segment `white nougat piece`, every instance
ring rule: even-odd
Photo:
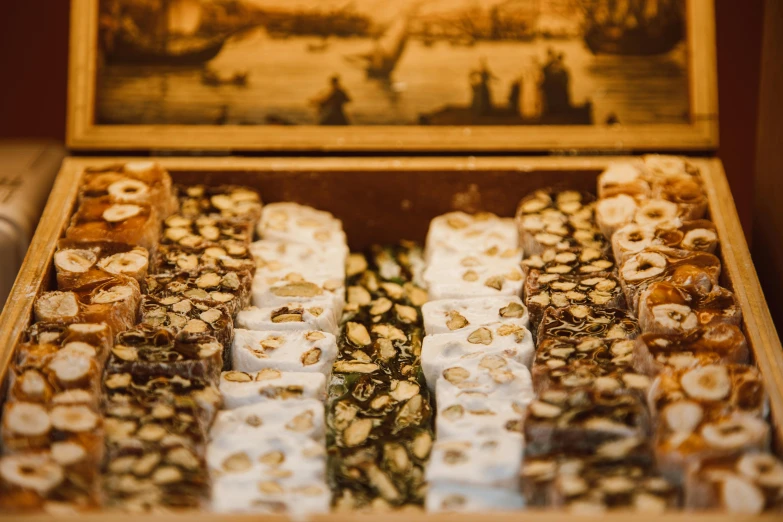
[[[472,330],[476,327],[498,322],[518,325],[529,329],[529,314],[521,299],[516,296],[499,296],[471,299],[447,299],[427,302],[422,307],[422,313],[426,335],[460,332],[464,330]]]
[[[271,400],[285,400],[312,399],[323,401],[326,397],[326,376],[319,373],[285,372],[272,368],[268,368],[258,372],[250,373],[235,370],[221,373],[219,389],[223,398],[223,404],[225,408],[230,409]]]
[[[502,218],[490,213],[469,214],[462,212],[451,212],[436,217],[431,221],[426,241],[425,258],[428,262],[436,252],[484,252],[494,247],[501,251],[519,248],[518,232],[514,220],[510,218]]]
[[[519,265],[506,265],[500,264],[483,267],[465,268],[443,268],[434,264],[429,264],[423,275],[423,279],[426,283],[430,299],[434,300],[453,299],[466,299],[483,297],[506,296],[521,296],[525,278],[522,270]]]
[[[306,280],[302,278],[300,274],[289,274],[289,278],[279,280],[275,278],[268,279],[261,275],[256,275],[253,280],[251,291],[252,295],[252,304],[258,308],[283,306],[292,303],[307,303],[314,300],[324,300],[335,316],[335,321],[339,320],[345,303],[345,296],[344,277],[327,279],[319,277]]]
[[[324,436],[324,407],[322,402],[314,399],[304,399],[292,401],[267,401],[218,412],[209,434],[210,440],[217,445],[229,439],[246,439],[259,441],[265,438],[282,437],[288,438],[322,440]]]
[[[297,273],[306,278],[311,277],[329,279],[343,279],[345,274],[345,246],[323,248],[311,245],[270,240],[257,240],[250,245],[250,251],[256,263],[256,275],[262,275],[268,278],[276,277],[282,280],[287,274]]]
[[[319,330],[336,335],[338,329],[333,301],[329,297],[303,302],[287,302],[281,306],[271,307],[251,307],[240,312],[235,319],[235,328],[257,331],[275,330],[280,331],[306,331]]]
[[[329,375],[334,361],[337,356],[336,336],[328,332],[299,330],[295,331],[278,330],[254,331],[239,328],[235,330],[232,346],[233,368],[238,371],[257,372],[266,369],[274,369],[287,372],[314,372]]]
[[[481,371],[491,369],[486,365],[502,363],[493,361],[499,357],[529,367],[534,357],[535,347],[531,332],[520,324],[508,323],[494,323],[453,332],[426,336],[423,342],[421,359],[424,375],[430,389],[434,391],[439,378],[443,377],[444,370],[455,365],[467,365],[480,364]],[[481,362],[484,357],[490,355],[494,356]]]
[[[212,483],[212,511],[218,513],[249,513],[297,516],[302,516],[316,514],[327,514],[330,510],[331,492],[325,480],[302,481],[293,486],[280,484],[279,480],[259,480],[231,481],[219,479]]]
[[[522,431],[523,420],[526,409],[531,401],[524,396],[519,398],[511,398],[507,400],[488,400],[481,398],[466,398],[462,400],[452,401],[438,400],[438,407],[436,420],[437,436],[438,441],[471,439],[478,437],[493,437],[505,435],[520,435]]]
[[[425,507],[428,512],[476,512],[499,511],[513,511],[523,509],[526,505],[524,497],[520,492],[512,490],[453,483],[445,483],[438,482],[429,484],[425,501]]]
[[[533,401],[534,395],[531,374],[527,367],[512,359],[507,358],[500,353],[477,352],[461,358],[453,363],[445,365],[436,382],[437,401],[445,404],[470,400],[512,400],[520,402]]]
[[[523,455],[523,436],[503,435],[495,437],[465,438],[461,440],[436,441],[433,446],[431,456],[426,471],[426,479],[431,484],[455,483],[518,490],[519,479]]]
[[[257,232],[262,239],[293,243],[297,243],[321,247],[330,247],[343,248],[347,257],[346,236],[342,228],[342,222],[330,213],[294,203],[288,202],[266,204],[263,210],[261,218],[257,226]]]

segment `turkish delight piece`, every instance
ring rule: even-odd
[[[257,372],[227,371],[222,373],[220,380],[220,391],[223,397],[224,407],[230,409],[265,401],[274,400],[314,399],[323,401],[326,397],[326,379],[324,375],[300,372],[285,372],[272,368],[268,368]]]
[[[513,219],[501,218],[494,214],[486,212],[471,214],[460,212],[450,212],[436,217],[431,221],[426,241],[425,257],[428,264],[435,254],[447,252],[466,254],[474,254],[488,251],[494,248],[501,253],[510,249],[515,251],[519,246],[518,234]]]
[[[435,383],[443,376],[446,369],[465,360],[480,358],[484,355],[494,354],[504,359],[513,360],[527,367],[532,363],[535,347],[531,333],[525,327],[511,323],[493,323],[487,325],[445,334],[428,335],[424,338],[421,358],[424,375],[431,390],[435,390]],[[492,357],[485,364],[491,364]]]
[[[426,473],[427,481],[434,484],[456,483],[511,490],[518,490],[520,472],[522,463],[523,449],[522,437],[506,434],[495,437],[471,437],[460,440],[435,441]]]
[[[529,257],[522,262],[522,266],[526,273],[536,271],[546,274],[551,274],[575,276],[593,276],[609,274],[615,270],[615,264],[611,257],[603,250],[590,247],[585,247],[559,251],[554,249],[548,249],[541,253]]]
[[[684,487],[685,497],[684,506],[688,509],[714,509],[733,514],[759,514],[763,512],[783,513],[783,462],[773,454],[761,452],[751,451],[726,457],[710,458],[704,459],[688,471]]]
[[[741,309],[733,293],[722,287],[714,286],[705,294],[691,287],[685,287],[661,281],[650,284],[642,294],[639,300],[639,322],[643,332],[659,334],[683,334],[705,326],[720,324],[739,326],[742,318]]]
[[[279,330],[284,331],[308,331],[317,330],[335,334],[338,330],[333,309],[333,305],[330,299],[326,298],[304,302],[289,302],[277,307],[266,307],[262,308],[252,307],[246,309],[236,314],[235,327],[255,331]]]
[[[438,401],[446,402],[483,399],[488,400],[514,400],[520,402],[531,401],[534,395],[530,373],[527,367],[498,353],[477,352],[453,362],[443,369],[436,382]]]
[[[469,513],[475,512],[510,511],[525,509],[525,499],[519,492],[510,490],[491,487],[483,487],[472,484],[462,484],[445,482],[429,484],[426,500],[426,510],[432,513],[455,512]]]
[[[588,194],[575,191],[555,192],[551,190],[539,190],[526,197],[519,203],[516,214],[516,222],[522,247],[526,256],[539,255],[548,249],[565,250],[575,247],[585,247],[606,250],[607,246],[606,240],[595,223],[593,196]]]
[[[635,372],[632,367],[635,341],[625,339],[609,340],[596,338],[570,339],[550,339],[542,341],[538,346],[534,363],[531,369],[534,387],[537,392],[553,388],[563,388],[570,389],[584,387],[605,391],[623,390],[636,391],[641,397],[645,397],[652,380],[646,375]]]
[[[499,400],[486,400],[480,397],[476,398],[468,398],[451,402],[440,399],[438,403],[437,418],[437,437],[439,441],[461,439],[486,436],[493,437],[505,435],[522,435],[523,418],[529,401],[524,396],[517,399]]]
[[[262,202],[259,193],[254,189],[247,187],[228,185],[214,186],[193,185],[184,187],[177,187],[180,204],[180,214],[186,217],[198,218],[198,217],[215,215],[221,218],[254,223],[260,218],[262,211]]]
[[[338,247],[327,248],[301,243],[294,243],[271,240],[259,240],[250,244],[250,251],[255,261],[257,269],[256,274],[269,278],[284,279],[288,273],[300,273],[304,278],[319,277],[326,279],[343,279],[345,275],[345,250],[342,246]]]
[[[423,277],[427,285],[429,295],[433,300],[477,298],[482,297],[509,296],[521,296],[524,279],[524,275],[519,265],[498,264],[485,267],[477,267],[467,268],[461,267],[449,268],[431,263],[425,271]]]
[[[140,285],[144,283],[149,267],[149,253],[146,249],[120,243],[74,244],[67,240],[62,240],[58,250],[54,255],[54,264],[57,274],[57,285],[59,290],[71,290],[97,280],[102,280],[112,276],[124,276],[134,278]]]
[[[602,199],[609,198],[622,194],[637,198],[649,198],[652,194],[652,188],[645,171],[643,163],[634,161],[635,162],[615,162],[609,165],[609,167],[598,176],[597,191],[598,197]]]
[[[457,299],[441,300],[427,302],[421,307],[425,330],[428,335],[457,332],[475,327],[494,323],[515,324],[522,327],[529,328],[529,322],[528,311],[519,297],[511,296],[507,297],[489,297],[466,300]]]
[[[567,451],[582,453],[590,452],[605,444],[629,437],[646,438],[649,432],[649,415],[642,400],[636,394],[625,391],[616,391],[606,392],[594,389],[575,388],[570,390],[562,389],[545,390],[529,405],[525,422],[526,455],[538,456]]]
[[[199,336],[203,335],[212,336],[224,347],[224,363],[230,359],[228,355],[233,337],[233,323],[229,309],[224,305],[174,296],[159,298],[146,295],[141,298],[141,325],[157,328],[168,328],[178,332],[184,332],[191,335]]]
[[[156,249],[160,231],[159,216],[154,207],[143,203],[119,203],[108,197],[83,200],[72,218],[69,226],[66,230],[66,238],[75,242],[96,243],[100,242],[123,243],[130,245],[139,246],[151,251]]]
[[[348,254],[346,237],[343,231],[341,221],[328,212],[289,202],[272,203],[265,206],[261,219],[257,226],[257,233],[263,239],[291,243],[305,244],[310,246],[327,247],[342,249],[344,258]]]
[[[712,222],[705,220],[692,220],[680,223],[672,222],[649,226],[644,226],[636,224],[629,224],[616,231],[612,236],[612,248],[615,259],[620,266],[631,256],[649,247],[655,247],[659,246],[689,251],[698,251],[710,253],[714,253],[719,242],[715,226]]]
[[[60,404],[53,401],[48,404],[18,401],[6,403],[2,421],[2,436],[4,449],[8,452],[19,452],[51,448],[53,443],[60,441],[69,441],[79,444],[90,454],[95,456],[97,463],[103,453],[102,418],[95,407],[87,404]]]
[[[314,279],[306,280],[299,274],[290,273],[286,278],[278,280],[269,280],[260,275],[254,278],[252,288],[252,304],[257,307],[274,307],[284,305],[291,302],[306,302],[321,298],[330,298],[333,304],[333,309],[337,314],[335,320],[339,319],[339,315],[345,303],[345,290],[342,278],[338,279]]]
[[[227,306],[233,316],[249,305],[252,277],[248,272],[220,271],[205,270],[197,274],[179,273],[160,274],[148,277],[147,282],[148,294],[158,299],[162,299],[174,297],[185,298],[197,301],[211,302]]]
[[[332,364],[337,356],[337,346],[335,336],[327,332],[299,330],[282,330],[254,331],[237,328],[235,332],[232,349],[233,363],[232,367],[236,370],[248,372],[255,372],[267,369],[275,369],[288,372],[316,372],[329,376]]]
[[[535,328],[539,325],[546,310],[551,307],[561,308],[573,305],[584,305],[594,308],[625,308],[625,298],[620,281],[614,275],[606,274],[578,277],[541,272],[534,270],[527,275],[524,288],[525,302],[531,316],[531,322]]]
[[[633,358],[633,365],[637,371],[653,376],[670,369],[676,370],[716,364],[749,364],[749,349],[744,335],[738,326],[718,323],[684,334],[643,334],[637,338]]]
[[[539,326],[537,338],[539,342],[549,339],[578,339],[588,337],[595,337],[605,339],[635,339],[640,332],[638,323],[628,311],[610,308],[602,309],[595,309],[581,304],[579,305],[572,305],[566,308],[548,308]]]
[[[267,401],[250,404],[219,412],[210,430],[210,440],[219,442],[238,440],[252,440],[259,441],[265,438],[283,435],[300,439],[308,438],[320,441],[324,436],[324,407],[321,401],[314,399],[302,399],[293,401]]]

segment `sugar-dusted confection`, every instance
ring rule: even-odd
[[[233,362],[232,368],[240,371],[255,372],[270,368],[282,371],[301,372],[318,372],[328,376],[337,354],[337,348],[335,336],[327,332],[311,330],[282,330],[254,331],[236,328],[232,349]]]
[[[586,247],[605,250],[607,246],[605,238],[597,227],[594,216],[594,197],[586,193],[574,191],[553,192],[552,190],[539,190],[524,198],[518,205],[516,219],[521,245],[526,256],[541,254],[547,249],[564,250],[576,247]]]
[[[523,325],[507,323],[491,323],[486,325],[463,329],[456,332],[425,336],[423,343],[421,358],[423,371],[429,387],[434,391],[437,380],[442,377],[446,369],[454,364],[491,354],[515,361],[527,367],[532,363],[535,347],[531,333]],[[482,368],[493,369],[492,363],[488,360]]]
[[[323,403],[315,399],[302,399],[294,401],[267,401],[250,404],[219,412],[210,430],[209,436],[212,441],[237,440],[262,440],[267,437],[284,436],[288,438],[322,440],[324,436],[324,410]]]
[[[149,253],[145,248],[119,243],[97,243],[93,245],[86,243],[81,244],[66,240],[61,240],[53,259],[57,275],[57,285],[59,290],[71,290],[93,281],[113,276],[125,276],[133,278],[141,285],[148,274],[149,266]]]
[[[274,307],[284,305],[290,302],[305,302],[320,298],[330,298],[333,303],[334,312],[341,311],[345,303],[345,290],[342,278],[325,279],[321,278],[304,279],[301,275],[291,273],[283,279],[272,278],[271,280],[261,276],[254,278],[252,286],[252,304],[257,307]]]
[[[530,373],[527,367],[516,361],[497,354],[478,352],[470,357],[459,359],[448,365],[441,372],[436,382],[436,387],[439,401],[456,401],[485,399],[490,400],[511,400],[522,402],[531,400],[534,395]]]
[[[581,453],[590,452],[607,443],[628,437],[646,438],[649,433],[649,415],[642,399],[637,394],[626,391],[606,391],[595,389],[576,388],[571,390],[563,389],[551,389],[541,392],[536,400],[530,403],[525,420],[526,455],[537,456],[566,451]]]
[[[328,297],[304,302],[288,302],[282,305],[274,307],[251,307],[243,310],[237,314],[235,321],[235,327],[255,331],[280,330],[289,331],[310,331],[317,330],[336,334],[338,329],[332,300]]]
[[[223,372],[220,378],[220,391],[223,397],[224,407],[230,409],[265,401],[274,400],[285,400],[314,399],[323,401],[326,397],[326,379],[324,375],[315,373],[281,371],[272,367],[255,372],[244,372],[235,370]]]
[[[435,217],[430,223],[426,244],[425,256],[428,263],[436,253],[446,252],[463,253],[481,253],[496,247],[501,252],[511,249],[517,249],[519,245],[517,232],[513,220],[509,218],[501,218],[494,214],[486,212],[472,214],[456,211]]]
[[[435,441],[425,475],[429,483],[458,483],[514,490],[518,489],[520,469],[522,464],[523,448],[522,437],[505,434],[497,437],[467,437],[461,440]]]
[[[715,255],[704,252],[693,252],[663,247],[649,247],[627,258],[620,268],[619,275],[625,293],[628,306],[635,312],[638,308],[638,303],[642,293],[651,283],[658,281],[666,281],[675,284],[689,287],[700,293],[708,293],[718,282],[721,270],[721,262]]]
[[[107,365],[107,372],[111,374],[118,373],[131,373],[136,376],[153,377],[161,376],[170,378],[176,376],[186,379],[198,378],[217,383],[223,364],[223,345],[214,337],[205,332],[194,333],[185,329],[178,334],[173,329],[141,325],[133,329],[118,334]]]
[[[145,161],[135,161],[120,165],[113,165],[102,168],[88,168],[83,175],[80,183],[79,192],[80,198],[85,199],[108,197],[119,203],[142,203],[149,204],[155,207],[160,217],[164,218],[177,210],[178,203],[173,193],[171,177],[166,170],[156,163]]]
[[[328,248],[302,243],[285,242],[272,240],[259,240],[250,244],[250,251],[255,261],[257,269],[256,275],[272,278],[284,279],[289,273],[298,273],[305,278],[316,277],[321,277],[325,279],[341,279],[345,277],[345,248],[341,246]]]
[[[77,242],[96,243],[100,242],[123,243],[130,245],[139,246],[151,251],[156,249],[160,230],[159,217],[154,207],[144,203],[118,203],[108,197],[83,200],[72,218],[70,224],[65,233],[67,239]]]
[[[595,309],[581,304],[579,305],[572,305],[565,308],[547,308],[539,327],[537,337],[538,343],[550,338],[565,339],[578,339],[586,337],[595,337],[605,339],[635,339],[640,332],[638,323],[628,311],[613,308]]]
[[[519,267],[523,257],[521,248],[509,246],[504,248],[500,246],[493,246],[487,249],[474,251],[466,250],[456,250],[442,249],[434,251],[428,258],[427,265],[439,267],[443,269],[475,268],[479,269],[502,266],[510,268]],[[395,279],[395,277],[389,278],[384,276],[383,271],[379,271],[384,279]]]
[[[661,281],[650,284],[640,296],[638,314],[640,326],[644,332],[664,334],[678,334],[690,332],[700,327],[717,324],[740,325],[742,317],[741,309],[733,293],[722,287],[714,286],[707,292],[702,292],[693,287],[687,287]]]
[[[246,272],[252,275],[256,267],[255,263],[245,243],[234,240],[224,240],[217,243],[206,243],[196,247],[183,247],[176,245],[159,245],[154,268],[155,273],[184,272],[195,274],[206,271],[213,271],[223,273],[230,271],[241,272]]]
[[[653,382],[649,392],[649,408],[654,415],[660,412],[668,405],[683,400],[697,403],[705,407],[716,408],[720,411],[741,411],[762,417],[766,416],[768,407],[767,397],[759,370],[753,366],[741,364],[713,364],[703,366],[670,370],[659,374]]]
[[[754,451],[750,451],[730,456],[704,459],[688,470],[684,487],[685,498],[683,506],[687,509],[714,509],[733,514],[759,514],[763,512],[779,513],[783,512],[783,462],[776,456],[770,453]]]
[[[503,323],[516,324],[523,327],[529,327],[528,311],[518,296],[509,296],[507,297],[486,297],[467,300],[459,299],[436,300],[425,303],[422,307],[422,313],[425,331],[429,335],[444,333],[450,333],[498,322]]]
[[[510,398],[506,400],[486,400],[481,397],[449,401],[440,398],[438,402],[437,419],[437,437],[439,441],[489,436],[516,435],[521,435],[524,415],[531,398],[523,396],[517,400]]]
[[[651,196],[652,192],[652,187],[647,178],[643,163],[636,161],[630,161],[626,162],[614,162],[598,176],[597,189],[598,197],[602,199],[609,198],[622,194],[637,198],[646,198]]]
[[[650,226],[644,226],[634,223],[623,226],[612,235],[612,247],[615,260],[621,265],[628,257],[649,247],[661,246],[689,251],[698,251],[712,253],[716,250],[718,243],[718,238],[715,226],[712,222],[705,220],[693,220],[681,222],[676,221]]]
[[[587,337],[579,339],[549,339],[541,341],[538,345],[535,360],[531,368],[534,388],[538,392],[552,388],[556,389],[561,388],[570,389],[585,387],[604,391],[627,390],[637,392],[641,397],[645,397],[652,380],[646,375],[638,373],[632,369],[635,341],[626,339],[611,340]]]
[[[158,299],[163,299],[177,297],[226,305],[233,316],[249,305],[252,277],[248,272],[220,271],[204,271],[197,274],[189,274],[185,272],[161,274],[148,277],[147,282],[148,294]]]
[[[341,221],[328,212],[291,202],[266,204],[256,230],[258,234],[262,239],[324,247],[338,247],[345,246],[347,242]],[[347,247],[345,247],[345,255],[347,255]]]
[[[607,274],[615,271],[615,264],[611,257],[603,250],[589,247],[564,250],[548,249],[541,253],[529,257],[522,262],[523,269],[527,272],[536,271],[546,274],[553,274],[575,276],[594,276]]]
[[[622,510],[643,513],[660,513],[677,508],[680,503],[680,492],[678,487],[648,468],[631,463],[619,462],[608,464],[597,464],[581,461],[560,469],[552,484],[552,505],[560,507],[574,514],[590,514],[616,510]]]
[[[228,355],[233,337],[233,323],[230,311],[227,306],[207,301],[193,300],[177,296],[157,298],[149,295],[142,296],[140,311],[142,325],[158,328],[169,328],[177,332],[184,332],[194,335],[204,335],[213,336],[224,348],[224,355]],[[231,359],[224,356],[224,363]]]
[[[477,486],[473,484],[462,484],[450,482],[438,482],[428,486],[426,501],[426,511],[432,513],[439,513],[458,512],[464,513],[500,511],[516,511],[525,508],[525,498],[518,492],[512,490]]]
[[[676,370],[716,364],[748,364],[750,356],[746,338],[738,326],[719,323],[694,330],[685,334],[657,334],[645,333],[637,338],[633,358],[634,368],[638,371],[652,376],[667,370]]]
[[[26,332],[27,341],[16,348],[16,363],[21,366],[28,364],[27,358],[33,356],[33,352],[38,350],[38,345],[51,345],[57,349],[71,346],[80,350],[88,350],[90,354],[102,366],[109,354],[110,349],[113,344],[112,332],[106,323],[78,323],[64,324],[39,322],[32,325]]]
[[[166,218],[163,222],[163,230],[160,243],[191,249],[202,249],[212,245],[221,243],[225,241],[247,247],[252,240],[253,236],[252,222],[223,217],[213,214],[205,214],[193,216],[175,214]]]
[[[272,465],[268,480],[250,480],[236,481],[222,478],[214,480],[212,485],[211,510],[217,513],[246,513],[297,516],[303,516],[329,513],[332,493],[324,479],[304,478],[306,479],[278,478],[276,468]],[[279,476],[285,475],[287,470],[279,470]],[[296,472],[291,476],[296,478]]]
[[[584,305],[593,308],[616,308],[621,309],[625,307],[625,298],[620,281],[613,274],[599,274],[588,276],[578,276],[562,275],[554,273],[544,273],[533,269],[527,276],[524,287],[525,303],[530,313],[532,326],[536,328],[540,323],[545,311],[550,307],[561,308],[573,305]]]
[[[96,407],[86,404],[58,404],[51,401],[47,404],[19,401],[5,403],[2,424],[2,436],[3,446],[6,452],[23,452],[28,450],[47,449],[56,441],[72,441],[79,444],[99,461],[103,450],[102,418]]]
[[[499,265],[484,267],[445,269],[430,263],[424,275],[430,297],[434,300],[502,296],[520,296],[524,280],[524,274],[518,265],[510,266]]]
[[[248,187],[225,185],[217,186],[191,185],[184,187],[177,187],[179,195],[180,207],[180,212],[182,216],[195,218],[214,215],[226,219],[254,222],[260,218],[262,210],[261,198],[258,192]]]

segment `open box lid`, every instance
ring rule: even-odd
[[[202,151],[225,152],[338,151],[394,152],[703,151],[717,148],[718,128],[713,0],[289,0],[72,0],[67,143],[71,149],[83,151]]]

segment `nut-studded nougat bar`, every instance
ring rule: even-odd
[[[152,253],[157,248],[160,226],[158,214],[154,207],[143,203],[118,203],[109,197],[102,197],[82,201],[66,230],[66,238],[75,242],[96,243],[100,242],[121,243],[143,247]]]
[[[566,250],[576,247],[585,247],[606,250],[608,246],[605,238],[595,223],[593,196],[575,191],[554,192],[550,190],[539,190],[526,197],[519,203],[516,214],[516,219],[521,245],[527,256],[543,254],[547,249]]]
[[[262,440],[268,437],[283,436],[300,440],[307,438],[322,442],[324,435],[324,407],[321,401],[314,399],[302,399],[293,401],[266,401],[221,411],[217,415],[209,433],[210,439],[216,441],[244,439],[251,440]]]
[[[224,347],[224,362],[231,359],[227,355],[233,339],[233,323],[229,309],[224,305],[220,305],[206,301],[192,300],[175,296],[159,298],[146,295],[142,297],[141,310],[141,323],[146,326],[158,328],[169,328],[177,332],[184,332],[197,336],[201,335],[214,336]]]
[[[161,299],[176,297],[209,302],[226,305],[233,316],[249,305],[252,276],[247,272],[223,271],[204,271],[197,274],[179,273],[160,274],[148,277],[147,282],[148,294],[156,298]]]
[[[326,377],[321,374],[298,372],[282,371],[272,368],[267,368],[256,372],[228,371],[221,373],[219,389],[223,397],[224,407],[228,409],[271,400],[283,400],[316,399],[322,401],[326,399]]]
[[[658,198],[644,199],[636,199],[627,195],[621,194],[608,198],[602,199],[597,202],[595,210],[598,226],[606,237],[610,238],[620,229],[630,224],[634,224],[646,227],[658,227],[671,228],[675,227],[684,220],[697,218],[702,216],[692,217],[689,213],[689,208],[665,199]]]
[[[371,250],[371,260],[380,277],[388,281],[409,282],[416,285],[423,286],[421,279],[426,264],[422,247],[416,242],[401,239],[398,243],[390,245],[372,245]]]
[[[718,238],[715,226],[712,222],[705,220],[695,220],[682,222],[675,221],[661,224],[644,226],[636,224],[630,224],[622,227],[612,235],[612,247],[615,259],[621,265],[628,257],[649,247],[660,246],[674,248],[689,251],[699,251],[713,253],[718,246]]]
[[[762,452],[750,451],[744,453],[726,457],[704,459],[688,471],[684,488],[685,494],[685,508],[690,509],[718,509],[724,512],[735,514],[759,514],[763,512],[783,513],[783,462],[773,454]]]
[[[439,439],[434,443],[430,460],[427,467],[426,478],[431,483],[458,483],[514,490],[518,489],[523,452],[522,436],[516,435],[504,434],[496,437],[467,437],[461,440],[451,440],[443,441]]]
[[[426,241],[425,257],[428,263],[436,253],[450,252],[462,255],[466,253],[482,253],[494,248],[501,252],[511,249],[516,250],[519,245],[518,234],[513,220],[508,218],[501,218],[494,214],[486,212],[471,214],[460,212],[450,212],[436,217],[431,221]]]
[[[652,380],[647,376],[634,371],[632,365],[635,341],[626,339],[610,340],[595,338],[582,339],[548,339],[539,343],[534,363],[531,369],[534,387],[537,392],[552,388],[570,388],[587,387],[605,391],[624,390],[636,391],[644,398]]]
[[[145,161],[135,161],[120,165],[116,165],[100,168],[87,168],[81,180],[79,194],[81,199],[87,199],[107,197],[118,203],[139,203],[148,204],[154,207],[162,219],[176,211],[178,204],[173,192],[171,178],[167,171],[157,163]]]
[[[252,222],[222,217],[218,215],[207,215],[187,216],[179,214],[175,214],[170,216],[163,221],[163,231],[160,243],[184,248],[201,249],[226,241],[232,244],[243,245],[247,247],[252,240],[253,234]]]
[[[542,273],[538,271],[531,271],[526,278],[524,287],[525,303],[530,313],[532,326],[537,327],[540,323],[545,311],[551,307],[561,308],[573,305],[584,305],[594,308],[625,308],[625,299],[621,283],[614,275],[608,274],[583,277],[577,277]]]
[[[501,264],[484,267],[474,267],[470,268],[458,267],[451,267],[430,263],[424,273],[423,277],[426,283],[430,297],[434,300],[449,299],[459,299],[501,296],[520,296],[524,280],[524,274],[518,264]]]
[[[183,331],[178,334],[172,329],[141,325],[131,330],[118,334],[107,365],[107,374],[122,374],[127,373],[148,378],[161,376],[170,378],[177,376],[186,379],[202,379],[209,382],[217,383],[223,364],[223,347],[216,338],[208,334]]]
[[[475,512],[504,511],[514,511],[524,509],[525,505],[525,498],[518,492],[512,490],[477,486],[473,484],[444,483],[436,482],[428,486],[425,504],[427,512],[433,513],[446,512],[460,512],[464,513]]]
[[[184,247],[176,245],[159,245],[155,260],[154,273],[183,272],[194,274],[206,271],[225,272],[229,271],[254,273],[255,269],[255,263],[246,244],[233,240],[224,240],[217,243],[208,243],[195,247]]]
[[[514,360],[526,366],[531,365],[535,349],[532,334],[525,327],[511,323],[495,323],[446,334],[429,335],[424,338],[421,357],[423,370],[429,387],[434,391],[436,381],[442,376],[445,369],[457,363],[490,354],[496,354],[504,358]]]
[[[511,296],[507,297],[489,297],[466,300],[459,299],[430,301],[421,306],[425,330],[428,335],[450,333],[498,322],[503,323],[516,324],[525,328],[529,327],[528,311],[519,297]]]
[[[289,273],[298,273],[305,278],[320,277],[327,279],[341,279],[345,278],[344,247],[323,248],[318,246],[299,243],[293,243],[271,240],[259,240],[250,244],[250,251],[255,261],[257,275],[272,278],[284,279]]]
[[[327,298],[304,302],[288,302],[281,306],[260,308],[252,307],[243,310],[237,314],[235,322],[236,328],[257,331],[277,330],[284,331],[311,331],[316,330],[336,334],[338,330],[332,300]]]
[[[534,395],[530,373],[528,368],[514,360],[495,353],[478,352],[466,358],[455,360],[443,369],[436,382],[437,396],[439,402],[449,403],[455,401],[460,402],[470,400],[512,400],[522,403],[532,400]]]
[[[272,203],[265,206],[257,227],[257,233],[263,239],[291,243],[296,243],[323,248],[334,248],[343,249],[343,262],[348,253],[346,237],[340,220],[334,217],[331,213],[295,203],[285,202],[281,203]]]
[[[505,399],[487,400],[482,397],[459,399],[448,401],[442,398],[438,399],[437,420],[437,437],[438,441],[451,440],[462,440],[466,438],[483,437],[499,437],[505,435],[522,435],[523,418],[529,401],[524,396],[517,399]]]
[[[103,442],[102,419],[96,408],[88,404],[60,404],[53,402],[46,404],[20,401],[6,403],[2,421],[2,435],[3,445],[6,452],[23,452],[29,450],[50,449],[55,442],[70,441],[80,445],[91,455],[95,456],[96,462],[100,461],[103,450]]]
[[[541,253],[529,257],[522,262],[522,266],[526,273],[536,271],[546,274],[553,274],[575,276],[592,276],[609,274],[615,270],[615,264],[611,257],[604,250],[590,247],[585,247],[559,251],[555,249],[548,249]]]
[[[604,309],[594,309],[584,305],[572,305],[566,308],[548,308],[539,326],[537,340],[541,342],[547,339],[579,339],[587,337],[595,337],[605,339],[635,339],[640,332],[638,323],[628,311],[610,308]]]
[[[741,309],[733,293],[722,287],[714,286],[706,294],[691,287],[681,286],[666,282],[656,282],[649,285],[639,298],[639,322],[642,330],[648,333],[669,334],[687,333],[701,327],[720,323],[739,326],[742,318]]]
[[[714,364],[749,364],[749,351],[745,337],[738,326],[723,324],[717,324],[699,328],[686,334],[643,334],[637,338],[633,358],[633,365],[636,370],[649,375],[656,375],[668,369],[683,369]]]
[[[252,304],[257,307],[272,307],[284,305],[290,302],[305,302],[320,298],[330,298],[333,303],[333,309],[340,313],[345,303],[345,290],[342,278],[336,279],[314,279],[306,280],[299,274],[290,273],[285,279],[268,279],[261,275],[254,278],[252,286]],[[335,319],[339,318],[338,314]]]
[[[57,285],[59,290],[69,290],[80,287],[93,281],[105,279],[114,276],[125,276],[133,278],[142,286],[149,270],[149,253],[145,248],[119,243],[112,243],[106,242],[93,245],[86,243],[81,244],[66,240],[60,240],[59,249],[54,255],[54,265],[57,272]]]
[[[236,328],[232,349],[233,368],[240,371],[255,372],[267,369],[295,372],[315,372],[329,375],[332,365],[337,355],[337,347],[334,335],[322,331],[288,330],[253,331]]]
[[[233,219],[239,221],[247,221],[254,223],[260,218],[262,210],[262,203],[259,193],[253,189],[248,187],[226,185],[216,186],[193,185],[185,187],[177,187],[180,204],[180,214],[186,217],[195,218],[214,215],[226,219]]]
[[[620,267],[619,276],[625,293],[628,306],[634,311],[638,310],[639,300],[642,293],[652,282],[665,281],[681,286],[692,287],[696,292],[707,293],[717,285],[721,270],[720,260],[712,254],[704,252],[691,252],[663,247],[650,247],[629,257]]]
[[[597,191],[598,197],[602,199],[609,198],[622,194],[638,198],[649,198],[652,194],[652,189],[649,178],[646,174],[642,161],[626,161],[624,162],[613,162],[598,176],[597,187]]]
[[[27,362],[27,357],[33,357],[38,350],[38,345],[50,345],[59,349],[67,347],[86,351],[100,363],[101,367],[109,354],[110,349],[113,344],[112,332],[106,323],[78,323],[64,324],[39,322],[32,325],[26,332],[27,341],[16,348],[16,363],[21,366],[32,364]]]
[[[545,390],[529,405],[525,422],[526,455],[537,456],[566,451],[581,453],[590,452],[604,444],[628,437],[647,438],[649,431],[649,415],[642,400],[636,394],[624,391],[605,392],[600,390],[576,388],[571,390],[559,389]]]

